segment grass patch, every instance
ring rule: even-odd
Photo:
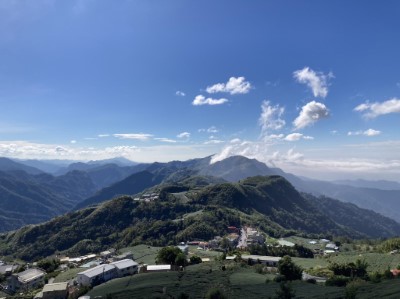
[[[145,245],[138,245],[136,246],[123,248],[119,250],[122,252],[128,252],[128,251],[133,253],[134,259],[136,261],[139,263],[150,264],[155,264],[155,260],[158,252],[161,248],[162,247],[156,247]]]
[[[60,282],[65,282],[69,280],[73,279],[78,275],[76,274],[84,271],[87,269],[81,268],[72,268],[60,273],[60,274],[55,277],[54,281],[55,283]]]

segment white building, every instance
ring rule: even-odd
[[[15,291],[19,289],[26,290],[30,289],[34,289],[40,286],[40,285],[44,285],[44,279],[46,272],[36,268],[32,268],[22,272],[14,274],[11,276],[9,281],[10,285],[9,286],[11,290]]]
[[[108,264],[104,264],[89,269],[85,271],[81,272],[77,274],[77,282],[82,285],[85,286],[96,285],[101,283],[112,279],[117,277],[117,268],[113,265]]]
[[[126,259],[122,260],[111,263],[109,264],[115,266],[117,270],[117,273],[118,277],[124,277],[122,276],[132,275],[138,272],[138,263],[134,261],[131,259]]]
[[[46,284],[43,289],[42,292],[39,293],[33,298],[38,299],[66,299],[68,294],[68,283],[66,282],[60,282],[62,283],[58,283]]]
[[[247,261],[249,260],[254,263],[258,263],[259,262],[262,264],[264,264],[271,267],[277,267],[278,265],[278,263],[281,259],[281,257],[270,256],[252,255],[242,255],[241,257],[242,259]]]

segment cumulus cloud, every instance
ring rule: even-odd
[[[179,134],[178,133],[177,138],[186,139],[190,138],[191,134],[192,133],[187,132],[183,132]]]
[[[261,127],[262,132],[262,136],[266,134],[268,130],[272,129],[273,130],[277,130],[281,129],[285,126],[285,122],[286,121],[281,118],[284,112],[284,108],[279,106],[280,105],[274,105],[276,106],[271,105],[269,101],[263,101],[261,106],[262,112],[259,118],[258,122]]]
[[[329,116],[329,112],[327,108],[324,104],[315,101],[311,101],[302,107],[301,111],[299,115],[293,122],[295,129],[301,129],[308,126],[313,124],[321,119],[326,118]]]
[[[314,97],[318,97],[325,98],[328,93],[328,80],[333,77],[333,73],[324,74],[321,72],[316,72],[308,67],[304,67],[303,69],[295,71],[293,74],[294,78],[300,83],[306,84],[313,92]]]
[[[224,92],[232,94],[230,95],[239,94],[245,94],[249,92],[252,87],[250,82],[246,81],[245,82],[245,77],[230,77],[227,83],[218,83],[207,87],[206,90],[209,93],[217,93]]]
[[[187,95],[182,91],[178,91],[180,90],[176,91],[175,95],[176,94],[178,96],[182,96],[183,97]]]
[[[154,140],[155,140],[168,143],[176,143],[176,140],[171,139],[167,138],[154,138]]]
[[[143,141],[149,140],[149,139],[154,136],[150,134],[138,133],[129,133],[125,134],[113,134],[114,137],[121,139],[131,139]]]
[[[314,138],[311,136],[306,136],[300,133],[294,133],[287,135],[284,139],[284,140],[289,141],[297,141],[301,139],[309,140],[313,140]]]
[[[70,143],[72,144],[76,144],[78,142],[75,140],[71,140]]]
[[[220,105],[225,103],[229,101],[225,98],[215,99],[211,98],[207,98],[202,95],[197,95],[194,100],[193,99],[192,105],[196,106],[207,105]]]
[[[381,131],[372,129],[370,127],[370,129],[363,131],[350,131],[348,132],[348,136],[353,136],[362,135],[370,137],[380,135],[381,133]]]
[[[382,115],[393,113],[400,113],[400,99],[396,98],[391,99],[383,102],[379,102],[371,103],[368,102],[361,104],[354,108],[355,111],[363,113],[363,116],[367,118],[375,118]]]

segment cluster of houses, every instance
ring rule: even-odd
[[[149,202],[154,201],[159,199],[159,194],[155,193],[146,193],[138,197],[134,197],[133,199],[134,201]]]
[[[244,244],[240,243],[241,236],[240,233],[240,229],[234,226],[228,226],[228,234],[222,237],[220,236],[216,236],[211,240],[207,242],[201,241],[193,241],[186,243],[189,245],[197,245],[198,249],[202,249],[207,250],[205,249],[215,250],[222,249],[227,246],[234,248],[237,247],[245,248],[252,244],[263,244],[266,240],[264,235],[256,229],[251,227],[245,227],[242,231],[242,238],[244,238]]]
[[[313,240],[309,241],[309,244],[314,245],[320,245],[320,248],[314,248],[314,254],[325,255],[333,254],[338,252],[340,248],[334,243],[327,239],[321,239],[319,240]]]

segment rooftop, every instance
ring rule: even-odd
[[[102,272],[107,272],[115,269],[115,266],[107,264],[102,264],[104,265],[101,265],[94,267],[82,272],[79,272],[78,275],[84,275],[88,277],[94,277],[98,275],[104,273]]]
[[[110,265],[113,265],[119,269],[122,269],[134,266],[138,266],[138,263],[134,261],[131,259],[126,259],[122,260],[110,263]]]
[[[45,272],[39,269],[35,268],[31,268],[31,269],[26,270],[17,274],[18,278],[21,282],[25,283],[29,282],[46,274]]]
[[[257,260],[257,259],[261,261],[272,261],[277,262],[281,260],[281,257],[270,256],[252,255],[242,255],[242,259],[248,259]]]
[[[65,291],[67,289],[68,283],[66,282],[59,282],[61,283],[56,283],[46,284],[43,289],[42,293],[57,291]]]

